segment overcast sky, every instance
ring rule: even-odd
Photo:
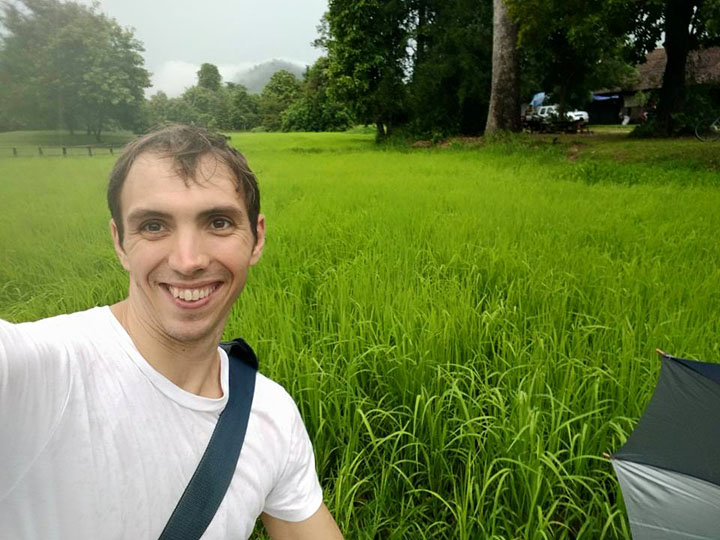
[[[144,43],[146,67],[152,74],[153,87],[147,90],[149,95],[161,89],[173,98],[195,83],[197,70],[203,62],[213,63],[219,68],[224,80],[232,80],[237,72],[263,61],[278,58],[304,64],[311,64],[322,54],[321,50],[313,48],[311,43],[317,36],[316,28],[327,7],[327,0],[100,0],[100,11],[116,19],[122,27],[133,27],[137,38]]]

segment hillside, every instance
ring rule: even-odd
[[[302,80],[306,66],[292,62],[278,59],[273,59],[268,61],[261,63],[246,71],[238,73],[234,81],[243,85],[252,93],[260,93],[272,75],[278,71],[285,70],[294,74],[297,78]]]

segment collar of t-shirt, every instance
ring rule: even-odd
[[[210,398],[197,395],[180,388],[150,365],[139,352],[128,333],[112,313],[108,306],[96,309],[103,310],[102,317],[106,322],[109,330],[115,333],[122,349],[140,370],[145,377],[161,392],[170,399],[187,408],[200,411],[222,411],[227,403],[228,395],[228,384],[229,370],[227,353],[218,347],[221,365],[221,386],[223,393],[222,398]]]

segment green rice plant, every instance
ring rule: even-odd
[[[258,349],[262,371],[282,383],[296,399],[312,439],[325,498],[348,539],[613,539],[630,537],[619,487],[603,454],[623,444],[649,400],[660,367],[654,348],[711,361],[720,353],[718,242],[720,191],[716,172],[648,161],[620,167],[601,157],[569,161],[563,144],[530,146],[523,140],[416,150],[373,145],[372,134],[279,134],[232,134],[232,143],[244,150],[259,178],[269,233],[264,254],[229,320],[226,336],[242,335]],[[121,300],[128,283],[115,259],[107,231],[104,185],[112,158],[91,159],[0,159],[0,193],[6,209],[0,215],[0,318],[27,320]]]

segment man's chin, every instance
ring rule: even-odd
[[[168,339],[179,344],[190,345],[208,340],[219,341],[219,335],[215,327],[210,327],[206,325],[179,324],[170,326],[165,328],[165,333]]]

